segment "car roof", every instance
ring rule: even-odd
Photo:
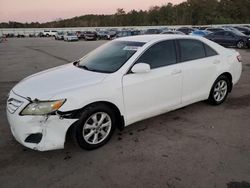
[[[175,39],[184,38],[197,39],[197,37],[195,37],[187,35],[171,34],[155,34],[151,35],[144,35],[132,36],[121,38],[115,39],[121,41],[142,42],[147,43],[151,41],[166,40]]]

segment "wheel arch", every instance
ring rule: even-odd
[[[241,38],[239,39],[238,39],[236,43],[236,47],[238,48],[238,44],[239,42],[243,42],[243,46],[244,44],[243,48],[247,46],[247,43]]]
[[[63,112],[58,112],[58,114],[64,118],[68,118],[79,119],[81,116],[82,112],[88,108],[88,107],[96,105],[103,104],[107,106],[112,109],[115,113],[116,117],[118,118],[118,122],[117,127],[119,130],[123,130],[125,124],[124,117],[119,108],[114,103],[107,101],[98,101],[90,103],[79,109],[71,110],[73,111]]]

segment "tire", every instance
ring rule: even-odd
[[[110,139],[115,129],[116,121],[116,119],[115,112],[105,104],[94,104],[96,105],[91,105],[84,110],[75,129],[75,137],[78,144],[81,148],[87,150],[91,150],[96,149],[106,144]]]
[[[240,49],[245,48],[245,44],[244,41],[240,40],[242,41],[238,41],[236,45],[238,49]]]
[[[210,94],[208,99],[208,103],[212,105],[219,105],[223,103],[226,99],[228,95],[230,88],[230,80],[225,75],[221,75],[223,76],[218,77],[214,83],[210,92]]]

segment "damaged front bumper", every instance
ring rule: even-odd
[[[68,128],[75,122],[79,119],[67,119],[63,118],[58,115],[42,116],[20,116],[19,114],[26,105],[30,104],[28,100],[18,95],[11,91],[8,99],[7,106],[7,118],[10,125],[11,131],[16,140],[23,145],[27,147],[35,150],[44,151],[64,148],[65,139]]]

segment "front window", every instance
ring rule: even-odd
[[[137,63],[145,63],[149,64],[151,69],[153,69],[170,65],[175,64],[177,61],[176,57],[175,44],[173,40],[166,40],[168,41],[163,41],[156,44],[149,48],[137,61]]]
[[[79,67],[90,71],[106,73],[112,73],[116,71],[132,57],[140,47],[142,47],[145,43],[140,42],[122,41],[112,41],[100,47],[89,54],[79,61],[78,65]]]

